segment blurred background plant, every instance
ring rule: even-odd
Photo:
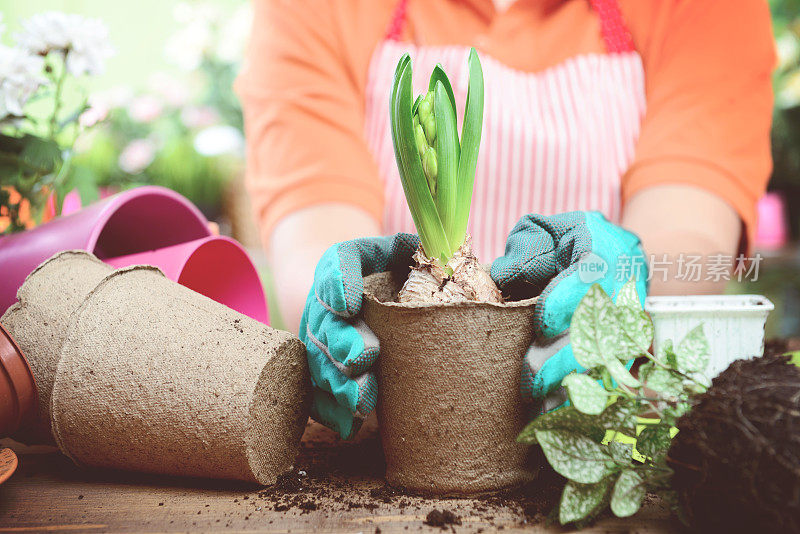
[[[137,0],[134,7],[104,0],[0,0],[0,11],[8,28],[0,34],[0,232],[18,231],[49,219],[62,207],[65,213],[115,191],[144,184],[162,185],[182,193],[197,205],[227,233],[245,244],[258,256],[259,239],[242,180],[244,161],[241,109],[231,87],[249,34],[251,17],[249,0]],[[774,78],[775,96],[773,139],[774,168],[769,194],[759,203],[759,226],[754,249],[765,256],[757,282],[731,283],[728,291],[766,293],[777,305],[768,324],[768,335],[800,336],[800,142],[800,0],[770,0],[779,62]],[[117,54],[109,62],[106,35],[97,19],[107,25]],[[52,15],[27,23],[47,11],[77,12],[92,18]],[[64,64],[64,38],[76,40]],[[55,111],[60,76],[66,71],[59,107]],[[36,55],[43,42],[53,45],[46,55]],[[24,104],[25,118],[18,117],[17,104]],[[31,38],[16,37],[25,34],[38,35],[39,42]]]
[[[0,231],[11,232],[25,229],[60,212],[61,201],[70,185],[70,165],[74,144],[82,129],[80,118],[87,108],[88,99],[83,84],[84,77],[98,75],[103,71],[105,61],[112,53],[108,40],[107,28],[98,20],[55,12],[36,14],[22,22],[22,30],[16,34],[12,46],[0,45],[0,185]],[[72,91],[77,97],[77,103],[68,104],[65,91]]]
[[[7,184],[10,176],[5,169],[0,172],[5,192],[0,200],[9,206],[7,218],[16,220],[0,230],[17,231],[49,219],[63,206],[65,213],[117,191],[146,184],[161,185],[181,193],[197,205],[209,219],[219,222],[225,232],[230,233],[236,225],[241,240],[254,244],[252,220],[240,182],[243,171],[244,149],[242,112],[232,86],[241,61],[251,17],[249,2],[211,2],[169,2],[158,9],[171,9],[169,31],[161,35],[158,61],[142,65],[135,81],[118,72],[114,78],[126,77],[121,83],[103,84],[87,98],[72,88],[64,89],[65,99],[78,107],[70,116],[71,137],[59,138],[61,154],[69,154],[69,165],[62,165],[51,149],[55,171],[42,175],[27,173],[25,182]],[[22,18],[20,36],[28,24]],[[21,212],[25,220],[21,223],[16,215]],[[132,47],[122,43],[126,52]]]

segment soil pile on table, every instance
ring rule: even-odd
[[[788,356],[767,356],[751,360],[738,360],[715,379],[707,392],[699,397],[696,406],[678,422],[679,431],[669,451],[668,460],[675,473],[671,484],[679,495],[679,501],[688,521],[698,530],[706,532],[800,532],[800,368],[788,363]]]
[[[448,525],[461,525],[462,523],[460,517],[449,510],[441,510],[435,509],[429,512],[424,523],[430,526],[439,527],[445,530]]]
[[[558,502],[565,480],[548,467],[542,467],[535,481],[523,487],[492,495],[467,499],[439,499],[405,492],[383,483],[385,465],[375,421],[370,418],[355,442],[342,442],[332,436],[330,431],[315,423],[310,423],[294,470],[280,477],[276,484],[251,496],[247,502],[252,506],[306,517],[312,513],[332,518],[341,517],[343,512],[362,512],[365,517],[395,515],[416,517],[428,526],[442,518],[460,521],[465,525],[483,525],[472,532],[505,527],[543,523]],[[547,465],[543,458],[539,465]],[[459,524],[450,522],[447,527]]]

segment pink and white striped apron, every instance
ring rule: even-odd
[[[551,214],[575,210],[598,210],[615,222],[620,221],[621,177],[631,163],[645,109],[644,73],[641,58],[634,48],[616,0],[589,0],[599,17],[607,54],[581,54],[540,72],[530,73],[512,69],[486,54],[480,53],[485,79],[484,125],[469,226],[477,256],[487,263],[502,254],[507,234],[520,217],[528,213]],[[408,51],[412,59],[415,95],[427,90],[428,78],[436,63],[441,63],[450,78],[457,101],[460,132],[468,81],[467,60],[469,49],[461,46],[419,46],[398,41],[404,25],[406,0],[400,0],[385,40],[376,49],[371,60],[366,93],[366,137],[379,167],[385,190],[384,233],[415,232],[396,166],[389,126],[389,98],[395,66],[403,53]]]

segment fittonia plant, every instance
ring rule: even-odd
[[[455,98],[449,79],[441,66],[437,65],[431,74],[427,94],[413,98],[411,58],[408,54],[403,55],[396,68],[390,104],[392,137],[396,159],[406,199],[422,244],[415,257],[417,263],[398,297],[400,302],[452,302],[468,300],[502,302],[501,294],[487,273],[480,266],[472,251],[467,230],[483,121],[483,74],[477,52],[471,48],[469,55],[469,82],[462,131],[458,136]]]
[[[570,333],[575,359],[588,371],[584,374],[570,374],[561,381],[569,396],[570,405],[535,418],[520,434],[518,441],[528,444],[539,444],[552,467],[567,479],[558,512],[561,524],[589,521],[608,507],[619,517],[630,516],[638,511],[646,492],[655,492],[670,500],[675,495],[670,483],[672,472],[666,457],[677,420],[691,409],[691,396],[702,393],[707,389],[700,374],[708,365],[710,350],[701,325],[693,329],[676,347],[668,346],[663,355],[655,356],[649,352],[654,332],[650,318],[641,308],[635,285],[632,280],[622,288],[615,304],[599,285],[594,285],[583,298],[572,317]],[[648,361],[639,367],[638,377],[634,377],[622,364],[636,357],[645,357]],[[634,440],[638,461],[632,460]],[[658,418],[643,419],[647,414]]]

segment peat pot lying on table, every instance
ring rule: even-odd
[[[516,443],[516,437],[527,421],[528,413],[521,397],[519,384],[523,357],[531,342],[535,299],[502,304],[471,302],[419,305],[394,302],[402,283],[389,273],[379,273],[365,279],[365,321],[378,337],[381,347],[377,373],[379,386],[378,413],[382,442],[386,460],[386,478],[390,484],[419,493],[459,496],[488,493],[523,484],[533,479],[536,466],[531,464],[528,447]]]
[[[38,427],[49,426],[58,447],[78,464],[174,475],[232,479],[271,485],[294,461],[309,412],[309,379],[304,347],[296,336],[269,327],[170,280],[154,267],[134,266],[114,271],[86,252],[75,251],[58,254],[36,269],[26,280],[19,292],[20,301],[1,319],[28,358],[42,398],[50,399],[39,411]]]

